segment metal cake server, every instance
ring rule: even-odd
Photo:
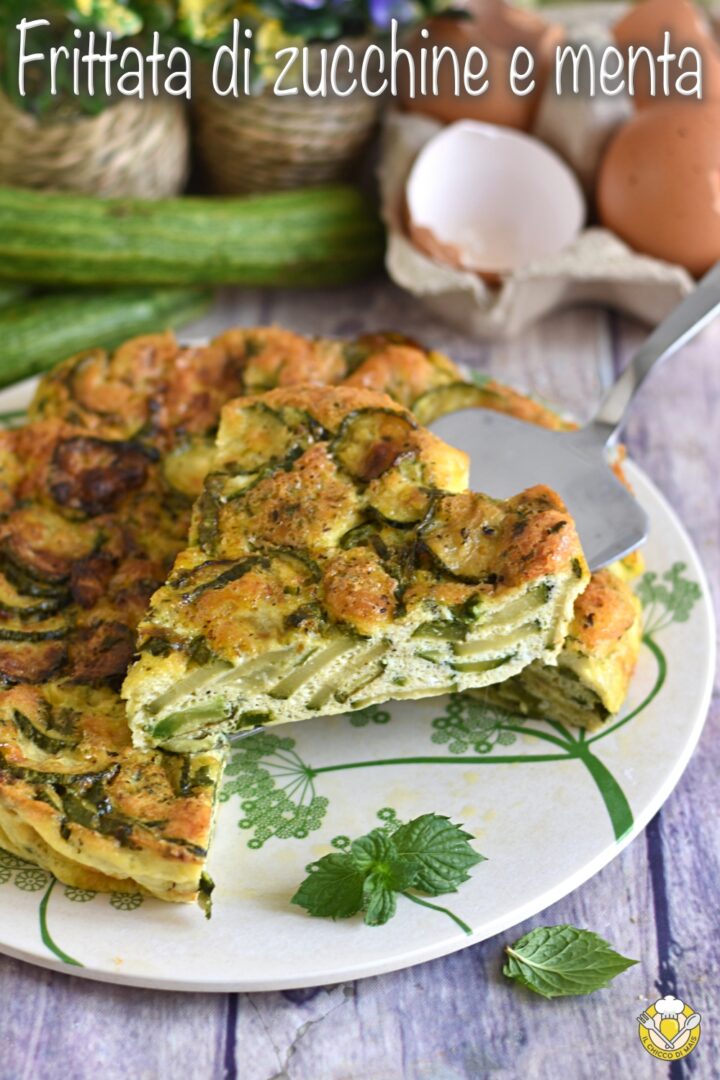
[[[654,330],[603,399],[595,418],[579,431],[554,432],[487,409],[468,408],[447,415],[428,425],[436,435],[469,454],[471,465],[470,488],[504,499],[535,484],[545,484],[561,495],[574,519],[589,566],[594,571],[625,555],[646,540],[649,520],[642,507],[612,472],[609,461],[635,395],[652,369],[687,343],[720,312],[720,266],[719,262],[669,316]]]

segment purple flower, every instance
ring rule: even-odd
[[[414,20],[417,15],[417,9],[413,0],[368,0],[371,20],[375,27],[382,30],[390,29],[391,20],[396,19],[401,26]]]

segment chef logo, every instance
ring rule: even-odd
[[[638,1033],[643,1046],[653,1057],[669,1061],[682,1058],[691,1053],[700,1039],[701,1029],[700,1025],[701,1017],[692,1007],[673,995],[666,995],[653,1003],[637,1018],[639,1026]]]

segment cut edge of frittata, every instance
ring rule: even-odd
[[[576,602],[573,620],[556,666],[547,666],[536,660],[513,678],[471,693],[481,700],[510,714],[551,720],[592,731],[598,730],[620,710],[625,700],[641,647],[643,628],[642,605],[627,581],[623,580],[621,566],[617,564],[593,574],[589,586]]]

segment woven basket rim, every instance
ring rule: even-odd
[[[31,126],[35,128],[50,128],[56,126],[97,122],[109,112],[130,111],[138,108],[156,109],[160,106],[167,110],[177,111],[178,107],[184,108],[183,102],[170,95],[162,94],[141,100],[136,98],[121,97],[112,99],[105,107],[95,112],[88,112],[77,106],[73,106],[71,101],[63,101],[62,106],[46,113],[36,113],[18,106],[0,86],[0,108],[5,116],[11,115],[20,126]]]

